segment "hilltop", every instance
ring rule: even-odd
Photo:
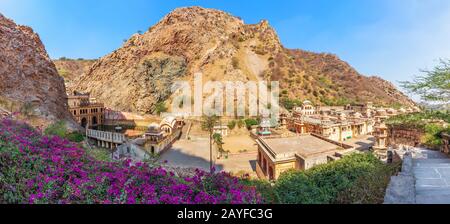
[[[193,73],[202,72],[204,81],[250,81],[263,80],[280,81],[283,102],[295,100],[300,101],[308,99],[317,104],[332,105],[371,101],[378,105],[390,106],[394,105],[411,106],[415,103],[394,87],[391,83],[380,78],[363,76],[336,55],[325,53],[315,53],[297,49],[286,49],[281,43],[274,29],[264,20],[257,24],[246,24],[239,18],[222,11],[197,7],[177,8],[143,34],[135,34],[118,49],[96,61],[88,71],[75,79],[69,89],[88,92],[108,106],[118,110],[145,113],[155,112],[157,102],[170,102],[171,96],[170,87],[175,80],[193,81]]]

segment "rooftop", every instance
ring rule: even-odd
[[[304,157],[308,157],[320,154],[332,152],[340,148],[338,145],[330,143],[312,135],[302,135],[298,136],[283,138],[271,138],[261,139],[263,145],[268,146],[270,151],[274,153],[274,157],[277,159],[292,157],[298,155]]]

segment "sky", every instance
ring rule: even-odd
[[[288,48],[298,48],[315,52],[326,52],[335,54],[346,61],[364,75],[377,75],[392,82],[398,86],[399,81],[412,80],[415,75],[420,75],[419,69],[432,69],[440,59],[450,59],[450,1],[446,0],[287,0],[281,1],[267,0],[107,0],[0,0],[0,13],[20,24],[32,27],[40,36],[51,58],[67,57],[72,58],[99,58],[120,47],[125,39],[140,30],[144,31],[156,23],[166,14],[178,7],[197,6],[219,9],[240,17],[248,24],[258,23],[261,19],[267,19],[277,32],[284,46]]]

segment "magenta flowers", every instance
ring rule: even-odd
[[[239,180],[227,173],[210,174],[200,170],[187,177],[180,177],[161,168],[154,168],[145,163],[130,165],[130,161],[120,162],[99,162],[88,155],[83,149],[64,139],[57,137],[47,137],[27,125],[17,121],[3,120],[0,123],[0,203],[11,203],[66,204],[70,203],[81,204],[229,204],[261,203],[262,199],[253,187],[244,186]]]

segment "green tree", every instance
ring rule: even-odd
[[[212,154],[213,148],[212,149],[214,130],[214,126],[216,126],[220,118],[214,115],[212,116],[204,116],[202,120],[202,129],[208,132],[209,136],[210,154],[210,171],[212,174],[214,170],[213,159],[213,152]]]
[[[219,152],[221,156],[225,153],[225,151],[223,147],[223,146],[225,143],[223,142],[223,138],[221,134],[215,133],[217,134],[213,134],[213,136],[214,144],[216,145]]]
[[[232,130],[236,127],[237,123],[235,120],[233,120],[229,122],[228,125],[227,125],[230,130]]]
[[[165,104],[164,102],[159,102],[161,103],[157,103],[156,106],[155,111],[157,115],[161,115],[160,114],[168,111],[168,109]]]
[[[406,81],[401,83],[403,88],[405,88],[408,92],[419,95],[424,101],[431,101],[441,103],[446,103],[450,102],[450,60],[440,60],[439,65],[435,66],[433,70],[424,70],[420,71],[425,75],[417,76],[412,82]]]

